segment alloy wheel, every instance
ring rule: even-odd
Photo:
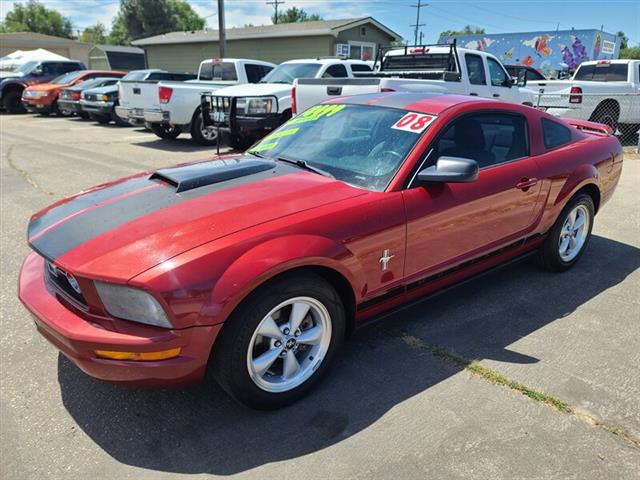
[[[590,220],[588,209],[583,205],[578,205],[570,211],[565,220],[559,238],[559,255],[564,262],[570,262],[577,256],[585,244],[589,232]]]

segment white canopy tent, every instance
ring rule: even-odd
[[[49,51],[45,49],[39,48],[40,49],[26,51],[18,50],[1,58],[0,59],[0,70],[13,70],[30,61],[57,60],[69,60],[69,59],[61,55]]]

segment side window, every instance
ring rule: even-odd
[[[449,125],[437,141],[434,149],[436,154],[433,158],[448,156],[467,158],[477,161],[480,168],[484,168],[528,156],[528,136],[525,118],[517,114],[485,113],[462,117]]]
[[[366,64],[351,64],[352,73],[353,72],[371,72],[372,70],[370,66]]]
[[[486,79],[484,67],[482,59],[479,55],[469,54],[465,54],[465,60],[470,82],[473,85],[486,85]]]
[[[346,68],[343,64],[335,64],[328,67],[322,77],[323,78],[341,78],[348,77],[348,74]]]
[[[264,71],[262,66],[254,64],[246,64],[245,69],[246,73],[249,83],[255,83],[259,82],[264,75]]]
[[[55,63],[43,63],[42,66],[43,74],[47,76],[59,75],[58,71],[55,67]]]
[[[78,64],[72,63],[63,63],[59,65],[61,66],[60,73],[66,73],[82,69]]]
[[[497,86],[508,87],[510,83],[509,77],[508,76],[500,64],[495,60],[491,58],[487,58],[492,87],[493,86]]]
[[[542,121],[542,129],[544,145],[548,149],[550,149],[569,143],[572,136],[569,128],[557,122],[543,118]]]

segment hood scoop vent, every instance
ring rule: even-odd
[[[242,177],[258,173],[275,168],[277,163],[269,160],[255,159],[229,159],[227,160],[217,160],[157,170],[150,176],[150,180],[159,180],[175,187],[176,193],[180,193],[201,187],[231,180]]]

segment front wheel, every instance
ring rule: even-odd
[[[22,103],[21,99],[22,91],[15,91],[15,90],[7,93],[2,100],[3,106],[9,113],[14,114],[19,114],[26,113],[26,109]]]
[[[151,131],[159,137],[163,139],[167,139],[172,140],[177,138],[182,132],[180,127],[163,124],[151,123],[153,124],[149,124]]]
[[[344,337],[345,327],[344,307],[336,290],[322,278],[310,273],[284,276],[262,287],[248,298],[228,320],[212,352],[211,372],[220,385],[236,400],[250,407],[260,409],[273,409],[282,407],[299,399],[309,392],[326,371]]]
[[[216,129],[208,129],[204,124],[201,114],[196,114],[194,119],[192,123],[191,136],[192,138],[197,144],[207,146],[213,146],[217,144],[217,133]]]
[[[586,194],[578,194],[565,207],[551,229],[548,236],[538,252],[538,263],[544,268],[551,271],[563,271],[569,269],[579,260],[587,246],[591,235],[595,210],[592,198]]]

